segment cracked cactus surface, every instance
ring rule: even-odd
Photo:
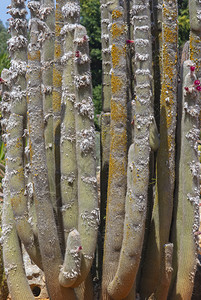
[[[12,0],[9,8],[11,38],[8,43],[11,59],[11,67],[1,73],[2,95],[1,105],[3,138],[6,145],[6,170],[3,186],[4,196],[1,240],[3,248],[3,260],[9,291],[13,300],[29,300],[34,298],[25,275],[21,250],[21,242],[25,247],[30,257],[44,272],[48,293],[50,300],[145,300],[191,300],[194,287],[195,274],[198,267],[198,255],[200,184],[200,167],[198,145],[200,141],[201,50],[200,34],[201,30],[200,1],[189,0],[190,24],[189,46],[180,60],[178,44],[178,1],[174,0],[122,0],[101,0],[102,81],[101,146],[101,194],[98,200],[96,166],[94,112],[92,93],[92,76],[90,71],[89,38],[85,27],[80,24],[81,9],[79,0],[52,0]],[[26,21],[27,8],[31,14],[30,22]]]

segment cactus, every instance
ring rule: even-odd
[[[111,300],[157,299],[162,300],[191,299],[198,255],[199,215],[199,170],[198,144],[200,127],[200,5],[196,0],[189,1],[191,29],[189,47],[190,61],[187,54],[182,57],[183,66],[179,66],[178,42],[178,0],[139,1],[101,0],[101,9],[103,88],[103,101],[101,121],[101,220],[100,231],[102,240],[98,240],[98,259],[94,260],[96,251],[99,220],[95,152],[95,134],[89,50],[87,31],[80,23],[80,0],[57,0],[55,9],[53,0],[30,0],[27,6],[31,12],[31,19],[29,23],[29,45],[27,40],[25,0],[12,0],[10,8],[11,19],[10,24],[12,36],[8,44],[11,57],[11,68],[2,72],[3,95],[1,104],[3,117],[2,124],[7,149],[4,185],[4,204],[2,226],[3,255],[9,290],[13,299],[34,299],[23,269],[23,262],[19,240],[24,244],[31,259],[44,271],[49,297],[54,300],[94,299],[91,272],[92,263],[97,264],[99,279],[102,283],[100,299]]]

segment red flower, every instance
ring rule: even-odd
[[[200,81],[199,80],[195,80],[194,83],[194,85],[200,85]]]
[[[0,84],[5,82],[1,77],[0,79]]]
[[[130,44],[134,43],[134,40],[126,40],[126,44]]]
[[[196,90],[201,91],[201,86],[197,86],[196,89]]]
[[[195,71],[195,66],[190,66],[190,71],[193,72]]]
[[[189,89],[188,87],[184,87],[184,88],[188,93]]]
[[[78,51],[75,52],[75,57],[80,57],[80,52]]]

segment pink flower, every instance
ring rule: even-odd
[[[200,81],[199,80],[195,80],[194,83],[194,85],[200,85]]]
[[[126,40],[126,44],[130,44],[134,43],[134,40]]]
[[[85,34],[83,37],[83,41],[87,41],[87,36]]]
[[[78,51],[75,52],[75,57],[80,57],[80,52]]]
[[[0,84],[5,82],[1,77],[0,79]]]
[[[189,88],[188,87],[184,87],[184,89],[188,92],[189,92]]]
[[[200,85],[196,87],[196,90],[201,91],[201,86]]]
[[[190,66],[190,71],[193,72],[195,71],[195,66]]]

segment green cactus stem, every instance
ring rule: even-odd
[[[63,67],[62,91],[62,104],[61,127],[60,152],[61,162],[61,185],[62,207],[61,206],[63,221],[63,227],[66,241],[69,233],[73,228],[77,228],[78,220],[78,203],[77,196],[78,192],[77,187],[77,173],[76,148],[75,125],[75,114],[76,108],[74,108],[75,102],[74,73],[74,60],[75,56],[73,44],[75,28],[78,27],[80,10],[79,1],[67,1],[65,5],[62,9],[64,17],[64,26],[61,31],[61,34],[64,38],[64,52],[61,59]],[[77,106],[77,110],[82,109],[81,104]]]
[[[62,12],[62,8],[66,2],[65,0],[56,0],[55,21],[55,36],[54,53],[53,76],[53,134],[54,148],[53,150],[55,158],[55,167],[54,171],[55,175],[56,195],[56,201],[59,202],[61,197],[60,192],[60,132],[61,110],[62,88],[62,78],[63,70],[61,62],[61,58],[63,54],[63,46],[62,35],[60,34],[64,24],[64,20]],[[57,203],[58,207],[62,203]]]
[[[109,17],[108,4],[106,0],[102,0],[100,8],[101,10],[101,31],[102,53],[102,112],[100,121],[101,125],[101,169],[100,173],[101,179],[101,195],[100,218],[100,225],[99,229],[102,237],[104,236],[105,230],[105,220],[104,216],[106,215],[107,191],[109,170],[110,133],[110,112],[111,90],[111,78],[110,74],[111,66],[110,32],[108,27],[110,23]],[[99,271],[99,277],[102,278],[102,270],[103,248],[103,243],[98,243]]]
[[[57,300],[62,300],[70,295],[71,299],[75,299],[74,291],[63,288],[59,283],[59,266],[62,265],[62,259],[61,252],[56,225],[53,210],[48,182],[48,174],[46,162],[46,156],[44,136],[43,110],[41,90],[40,83],[41,85],[40,45],[38,40],[39,32],[39,26],[40,20],[37,19],[37,13],[40,3],[35,1],[29,2],[29,7],[31,11],[30,32],[30,40],[28,58],[28,66],[27,79],[28,111],[29,129],[31,153],[31,167],[33,178],[35,197],[35,201],[37,216],[38,235],[42,258],[43,267],[48,291],[51,298]]]
[[[75,229],[69,233],[66,245],[66,251],[63,265],[60,271],[59,277],[59,281],[62,286],[67,287],[68,287],[74,284],[76,280],[78,275],[80,274],[81,260],[81,252],[82,248],[81,243],[80,236],[79,232]]]
[[[86,279],[90,271],[95,252],[99,218],[98,198],[97,189],[96,169],[95,152],[95,129],[93,119],[93,111],[92,92],[90,66],[88,38],[85,27],[81,26],[76,26],[74,38],[74,53],[80,54],[74,58],[75,70],[75,75],[74,79],[76,100],[75,105],[76,109],[75,116],[76,142],[76,154],[78,169],[78,204],[79,208],[78,213],[78,230],[81,240],[82,252],[81,267],[80,274],[74,286],[77,286]]]
[[[110,26],[111,38],[112,43],[111,50],[112,61],[111,80],[111,111],[110,134],[110,151],[109,170],[108,189],[107,206],[106,227],[104,248],[103,269],[102,296],[103,299],[110,299],[107,289],[116,272],[121,248],[122,240],[125,205],[126,187],[127,155],[127,100],[126,51],[127,27],[124,21],[124,12],[123,8],[119,6],[119,1],[108,2],[110,11],[111,9],[112,22]],[[114,234],[118,231],[118,235]]]
[[[167,299],[170,285],[172,277],[173,268],[172,267],[173,247],[173,243],[169,243],[164,245],[163,251],[162,266],[160,275],[161,275],[156,291],[148,298],[148,300],[163,299]]]
[[[182,102],[181,140],[179,167],[179,179],[177,185],[177,208],[175,212],[173,227],[173,241],[175,249],[173,259],[173,267],[174,269],[172,289],[169,294],[170,299],[178,299],[178,294],[181,299],[191,299],[197,262],[198,242],[196,233],[199,229],[199,201],[200,197],[199,180],[199,168],[198,143],[200,131],[199,126],[200,100],[200,91],[197,90],[194,83],[196,79],[193,62],[189,60],[184,62],[183,69]]]
[[[54,32],[55,28],[54,7],[54,0],[44,0],[39,12],[41,21],[42,33],[41,43],[42,47],[41,52],[42,78],[43,110],[45,127],[44,128],[44,132],[46,148],[46,153],[48,172],[48,177],[51,197],[55,215],[57,212],[55,177],[54,152],[53,127],[53,74],[54,52]]]
[[[177,43],[178,38],[177,11],[177,0],[173,1],[163,1],[163,5],[162,16],[163,20],[162,27],[162,38],[163,42],[162,51],[162,81],[160,107],[160,146],[158,150],[157,156],[156,177],[157,175],[156,186],[156,190],[150,231],[147,248],[142,280],[141,283],[141,293],[142,297],[149,297],[155,290],[158,286],[161,277],[160,272],[163,272],[164,267],[163,266],[162,260],[164,249],[164,244],[169,243],[170,229],[172,220],[173,200],[175,184],[175,139],[177,98]],[[166,296],[162,295],[161,296],[164,300]],[[152,276],[149,275],[151,271]]]
[[[12,187],[11,192],[11,204],[12,206],[18,234],[24,244],[27,251],[35,263],[42,268],[40,253],[36,236],[34,236],[33,229],[29,221],[29,217],[27,203],[27,198],[25,195],[25,188],[26,180],[24,176],[24,169],[25,159],[23,155],[25,139],[22,141],[22,136],[24,136],[26,123],[26,82],[27,52],[27,41],[26,37],[27,33],[26,11],[24,1],[12,1],[9,11],[12,17],[10,21],[11,38],[8,43],[8,47],[11,55],[10,79],[10,86],[12,83],[12,88],[10,92],[11,112],[23,116],[23,123],[18,132],[20,132],[20,136],[16,136],[16,139],[19,139],[19,150],[17,153],[10,144],[10,153],[12,152],[13,157],[10,156],[9,167],[14,172],[11,178],[11,183]],[[7,148],[9,147],[7,143]]]
[[[135,64],[136,94],[134,116],[135,125],[134,128],[134,142],[130,147],[128,157],[127,186],[127,190],[125,210],[125,215],[123,239],[120,257],[117,271],[113,280],[108,287],[108,292],[113,299],[122,299],[126,297],[134,284],[139,266],[144,237],[147,201],[147,195],[149,176],[149,155],[150,151],[149,138],[149,127],[153,118],[152,114],[151,103],[151,44],[150,37],[151,23],[150,19],[149,2],[145,1],[142,6],[139,1],[134,1],[133,9],[134,13],[133,21],[134,27],[135,53]],[[146,48],[144,45],[146,42]]]
[[[8,286],[13,299],[20,300],[20,299],[25,300],[30,299],[34,300],[34,297],[29,286],[24,270],[21,249],[16,229],[11,205],[10,188],[12,189],[12,183],[9,182],[13,174],[12,165],[10,162],[13,155],[13,147],[20,157],[21,151],[18,147],[19,141],[16,137],[20,136],[23,126],[23,117],[19,115],[12,114],[9,120],[9,124],[7,128],[7,143],[12,144],[12,147],[8,147],[7,151],[6,160],[6,175],[3,181],[4,200],[2,221],[3,225],[2,231],[3,253],[5,273],[6,273]]]

